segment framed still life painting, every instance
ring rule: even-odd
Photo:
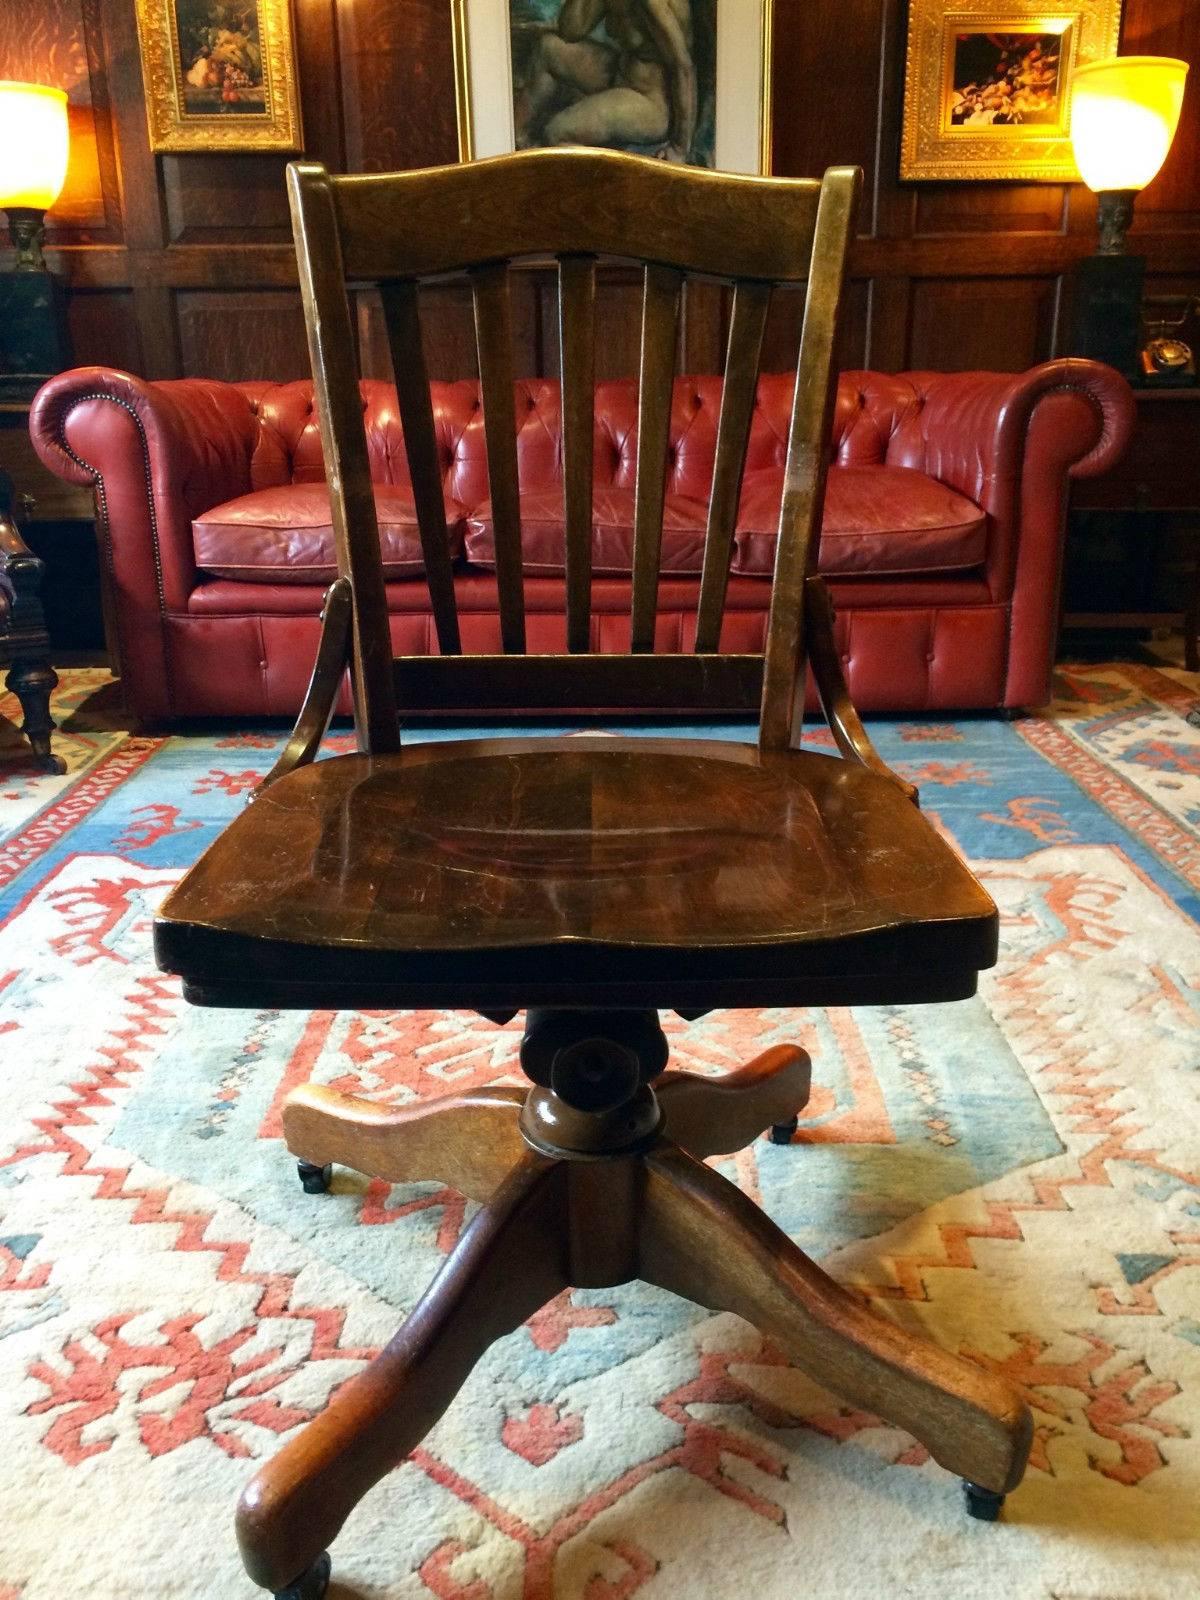
[[[900,171],[901,179],[973,180],[1000,179],[1078,181],[1070,140],[1070,108],[1073,73],[1079,65],[1117,53],[1121,0],[1080,0],[1056,10],[1024,0],[1008,5],[946,4],[944,0],[910,0]]]
[[[155,152],[244,151],[296,150],[302,139],[289,0],[136,0],[150,145]]]
[[[524,148],[570,144],[609,148],[692,165],[753,173],[770,170],[770,63],[772,0],[451,0],[455,43],[457,109],[460,157],[469,160]]]

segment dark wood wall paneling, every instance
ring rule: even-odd
[[[73,141],[69,183],[49,222],[50,260],[71,284],[70,318],[78,361],[111,363],[150,376],[295,377],[307,371],[283,183],[284,156],[153,156],[148,148],[132,0],[32,0],[0,9],[0,75],[54,82],[69,90]],[[902,185],[896,180],[904,42],[903,0],[845,0],[837,6],[776,2],[774,169],[783,174],[813,174],[832,162],[858,161],[868,177],[842,356],[846,366],[1019,369],[1062,348],[1073,261],[1093,248],[1095,200],[1080,186],[997,183]],[[341,170],[375,170],[453,161],[456,153],[449,0],[294,0],[306,154]],[[1200,80],[1191,84],[1179,135],[1165,169],[1137,206],[1136,243],[1147,255],[1152,289],[1200,288]],[[1193,0],[1126,0],[1122,49],[1200,59],[1200,6]],[[557,360],[553,280],[535,272],[518,283],[513,299],[518,372],[553,371]],[[475,370],[470,304],[466,290],[450,287],[429,293],[425,309],[431,371],[461,377]],[[637,281],[619,275],[601,291],[598,312],[598,374],[609,377],[636,368]],[[713,285],[692,285],[681,322],[681,369],[710,372],[720,365],[725,299]],[[777,296],[765,342],[764,366],[784,368],[794,359],[800,306],[795,294]],[[386,349],[373,296],[363,295],[359,309],[364,371],[385,373]]]

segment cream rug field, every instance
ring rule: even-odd
[[[962,1600],[1191,1600],[1200,1595],[1200,730],[1186,722],[1200,685],[1182,673],[1126,665],[1067,669],[1050,712],[1012,724],[969,718],[880,723],[884,755],[920,785],[925,806],[980,870],[1003,912],[1002,960],[974,1000],[940,1008],[718,1014],[668,1025],[677,1065],[719,1074],[775,1041],[797,1039],[813,1052],[815,1091],[795,1145],[758,1144],[722,1166],[804,1246],[887,1316],[1012,1377],[1035,1410],[1032,1468],[995,1526],[966,1519],[957,1485],[903,1434],[815,1389],[749,1327],[640,1286],[573,1293],[495,1348],[423,1448],[366,1499],[335,1546],[332,1600],[794,1600],[922,1596]],[[393,1332],[460,1235],[465,1202],[437,1184],[390,1188],[339,1170],[331,1196],[303,1196],[279,1136],[279,1105],[289,1086],[309,1078],[391,1101],[516,1080],[517,1026],[498,1030],[470,1014],[197,1012],[153,966],[147,932],[154,905],[268,768],[284,732],[227,728],[161,739],[131,738],[92,710],[102,673],[67,673],[59,701],[66,776],[35,777],[9,737],[0,747],[0,1600],[252,1600],[232,1539],[232,1506],[249,1473]]]

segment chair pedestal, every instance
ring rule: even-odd
[[[621,1027],[600,1031],[595,1013],[531,1013],[521,1059],[536,1088],[487,1090],[397,1110],[308,1085],[293,1092],[283,1112],[287,1144],[309,1173],[337,1162],[391,1182],[441,1179],[482,1205],[422,1300],[384,1350],[258,1472],[242,1496],[236,1524],[248,1575],[286,1600],[320,1600],[329,1576],[325,1549],[365,1492],[418,1445],[449,1405],[483,1351],[569,1287],[610,1287],[638,1277],[715,1310],[735,1311],[785,1348],[805,1373],[855,1406],[875,1413],[912,1433],[941,1465],[968,1482],[968,1509],[992,1516],[1023,1474],[1031,1438],[1030,1411],[1007,1382],[886,1323],[828,1277],[738,1189],[702,1161],[743,1147],[768,1127],[788,1124],[808,1100],[810,1062],[799,1047],[778,1046],[722,1080],[661,1070],[666,1051],[655,1013],[624,1013]]]

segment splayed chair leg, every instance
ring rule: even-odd
[[[812,1064],[806,1051],[796,1045],[773,1046],[739,1070],[715,1079],[677,1071],[667,1071],[654,1083],[664,1113],[666,1137],[698,1157],[732,1153],[748,1145],[766,1129],[789,1121],[794,1132],[797,1116],[809,1100]]]
[[[489,1344],[514,1329],[566,1287],[564,1233],[566,1186],[562,1165],[528,1152],[473,1220],[440,1273],[397,1334],[367,1368],[338,1391],[326,1408],[259,1470],[242,1495],[237,1514],[237,1534],[246,1571],[262,1587],[296,1600],[309,1600],[306,1584],[351,1510],[369,1489],[416,1447],[442,1415]]]
[[[637,1271],[642,1278],[708,1307],[736,1312],[789,1351],[803,1371],[823,1386],[912,1433],[941,1465],[970,1483],[973,1492],[999,1498],[1017,1485],[1023,1475],[1032,1437],[1032,1418],[1018,1394],[1006,1381],[901,1330],[871,1312],[824,1273],[735,1186],[682,1151],[664,1145],[647,1154]]]
[[[336,1162],[371,1176],[394,1182],[439,1180],[477,1200],[486,1200],[522,1156],[525,1146],[518,1129],[518,1115],[526,1093],[516,1088],[492,1088],[398,1108],[342,1094],[317,1085],[305,1084],[292,1091],[283,1108],[284,1133],[289,1150],[297,1156],[301,1182],[308,1193],[328,1189],[330,1165]]]

